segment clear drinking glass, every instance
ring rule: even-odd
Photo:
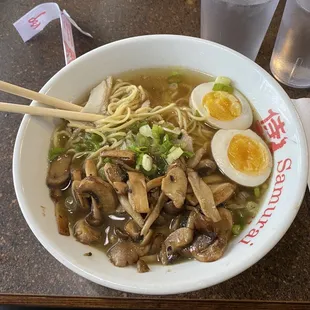
[[[280,0],[201,0],[201,37],[227,46],[243,54],[249,58],[255,60],[279,1]]]
[[[271,60],[270,67],[273,74],[279,81],[289,86],[297,88],[305,88],[310,87],[310,0],[287,0],[286,5],[279,30],[276,41]]]

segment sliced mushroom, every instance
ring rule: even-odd
[[[103,157],[120,159],[122,161],[130,166],[135,164],[135,154],[133,151],[127,150],[103,150],[100,155]]]
[[[181,213],[180,215],[177,216],[171,220],[169,228],[170,228],[170,232],[171,230],[172,232],[178,229],[179,228],[180,228],[182,217]]]
[[[125,225],[124,228],[128,235],[135,241],[136,241],[140,239],[140,233],[141,229],[137,223],[133,220],[129,220]]]
[[[103,215],[101,211],[101,208],[97,200],[92,197],[91,212],[85,217],[85,221],[91,226],[94,227],[98,227],[102,225],[104,221],[104,219]]]
[[[100,226],[103,221],[103,216],[101,210],[106,214],[114,213],[118,205],[117,197],[113,189],[110,184],[104,181],[98,177],[90,176],[83,179],[80,183],[78,190],[77,190],[81,196],[90,195],[92,198],[92,206],[91,213],[87,216],[87,220],[90,225],[95,226]]]
[[[192,242],[194,234],[194,230],[191,229],[186,227],[182,227],[184,228],[180,228],[173,232],[168,236],[164,242],[166,249],[166,251],[172,254],[176,252],[180,249],[186,246]]]
[[[55,213],[58,230],[59,234],[66,236],[70,236],[69,226],[68,215],[67,217],[67,212],[64,205],[62,200],[61,200],[55,203]]]
[[[200,261],[205,262],[210,262],[215,261],[222,257],[226,249],[229,239],[231,235],[231,231],[233,222],[231,212],[224,208],[219,208],[219,212],[221,216],[222,220],[214,224],[215,226],[215,232],[206,232],[201,236],[197,237],[196,239],[190,247],[190,250],[194,258]]]
[[[98,176],[97,168],[95,162],[91,159],[86,159],[85,162],[84,166],[85,170],[86,177],[87,176],[94,176],[94,177]]]
[[[113,187],[117,194],[124,195],[128,194],[128,185],[126,183],[122,182],[113,182]]]
[[[71,170],[71,179],[74,180],[81,181],[82,179],[82,171],[79,169],[75,169]]]
[[[122,195],[118,195],[118,198],[120,203],[125,210],[133,219],[138,225],[142,228],[144,224],[144,221],[141,215],[134,210],[129,202],[128,198]]]
[[[163,177],[161,188],[165,195],[170,198],[173,202],[176,208],[180,208],[183,206],[186,194],[187,188],[187,180],[185,172],[179,167],[174,167],[170,169],[169,170],[167,174],[164,178]]]
[[[173,168],[178,167],[182,169],[184,171],[186,171],[187,166],[184,158],[183,157],[176,160],[168,167],[168,171]]]
[[[146,235],[144,235],[142,241],[140,243],[141,246],[145,246],[150,245],[151,242],[154,234],[154,231],[150,229]]]
[[[120,241],[114,245],[110,248],[107,254],[109,258],[114,265],[118,267],[124,267],[126,266],[135,264],[139,259],[139,257],[146,255],[150,247],[151,246],[143,247],[142,247],[132,242],[128,241]]]
[[[186,194],[186,201],[192,206],[197,206],[199,202],[194,193],[190,193],[192,194]]]
[[[139,259],[137,263],[137,269],[138,273],[144,273],[150,271],[150,269],[147,264],[143,259]]]
[[[148,192],[148,199],[150,207],[155,206],[159,198],[160,194],[161,191],[159,187],[155,188],[154,188]]]
[[[155,178],[147,182],[146,186],[147,190],[147,192],[148,192],[154,188],[159,187],[161,186],[163,178],[163,176],[162,176]]]
[[[200,207],[202,211],[207,217],[211,218],[213,222],[217,222],[221,220],[221,218],[215,204],[212,192],[208,185],[198,176],[197,172],[193,171],[192,169],[188,169],[187,171],[188,175],[188,179],[191,185],[195,195],[199,202]]]
[[[229,183],[221,183],[223,184],[218,184],[210,185],[210,188],[213,194],[214,200],[216,205],[218,205],[224,202],[230,198],[234,193],[236,189],[237,186],[235,184]]]
[[[146,219],[141,231],[141,235],[143,235],[145,236],[148,232],[151,226],[155,221],[159,215],[165,203],[168,199],[166,195],[162,192],[155,207],[154,208],[150,213]]]
[[[200,177],[204,177],[212,174],[217,168],[217,166],[215,162],[209,159],[205,159],[201,160],[195,168],[195,169],[198,173]]]
[[[214,174],[204,177],[203,178],[204,182],[208,184],[213,184],[226,182],[227,181],[225,177],[223,176],[225,175],[219,174]]]
[[[168,214],[173,215],[177,215],[181,213],[183,211],[184,207],[183,204],[181,208],[176,208],[173,202],[173,201],[169,200],[171,201],[167,201],[164,205],[164,211]]]
[[[98,242],[101,238],[102,237],[102,233],[98,230],[95,229],[87,224],[84,219],[80,219],[82,220],[77,221],[73,229],[75,238],[80,242],[84,244],[90,244]]]
[[[200,213],[201,212],[196,212],[196,214],[194,220],[194,226],[195,230],[201,233],[203,233],[209,231],[215,231],[215,227],[214,229],[215,224],[211,219],[206,217],[205,215]]]
[[[129,179],[127,183],[128,185],[128,198],[130,203],[135,211],[139,213],[148,213],[150,209],[149,210],[149,205],[146,188],[145,178],[143,174],[142,173],[134,172],[128,172]]]
[[[163,244],[159,255],[161,262],[165,265],[169,264],[170,263],[178,257],[178,251],[190,244],[193,240],[194,232],[193,230],[189,228],[184,227],[178,229],[170,234],[166,239]]]
[[[187,220],[186,227],[191,229],[194,230],[195,228],[195,224],[197,216],[197,213],[199,212],[197,212],[193,210],[194,211],[191,211],[189,215]]]
[[[209,143],[205,143],[201,148],[196,151],[194,156],[190,158],[187,162],[187,167],[192,169],[196,167],[199,163],[203,157],[208,151],[209,147]]]
[[[127,178],[127,176],[125,172],[123,171],[119,165],[111,163],[106,163],[103,168],[105,173],[105,175],[109,183],[113,186],[113,183],[116,182],[126,182]]]
[[[164,243],[165,238],[163,234],[159,233],[158,234],[157,233],[153,239],[150,250],[149,249],[148,255],[152,255],[157,254],[160,252],[162,244]]]
[[[129,235],[121,229],[116,227],[114,229],[114,235],[119,236],[117,237],[121,240],[127,240],[129,239]]]
[[[52,189],[55,188],[60,188],[65,187],[68,183],[70,179],[70,167],[72,158],[69,154],[65,154],[59,156],[51,162],[49,168],[46,182],[48,187]]]
[[[90,204],[87,199],[87,198],[82,196],[79,192],[78,189],[80,185],[81,181],[79,180],[74,180],[71,185],[72,196],[73,196],[75,200],[78,204],[79,207],[83,210],[89,210],[90,208]]]

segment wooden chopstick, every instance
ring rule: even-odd
[[[65,110],[74,111],[81,111],[82,107],[79,106],[69,102],[63,101],[63,100],[40,93],[30,90],[24,88],[19,86],[15,85],[2,81],[0,81],[0,90],[12,94],[25,98],[38,101],[39,102],[56,108]]]
[[[40,116],[48,116],[66,119],[68,120],[83,121],[93,122],[103,118],[103,116],[101,115],[71,111],[69,111],[54,109],[24,105],[10,103],[0,102],[0,111],[7,112],[25,114]]]

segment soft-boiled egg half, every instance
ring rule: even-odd
[[[206,118],[206,122],[213,128],[226,129],[247,129],[251,126],[253,119],[253,114],[248,100],[237,90],[231,87],[232,93],[224,91],[214,91],[213,88],[215,84],[214,82],[209,82],[198,85],[192,92],[190,98],[190,103],[191,107],[194,112],[198,111],[200,115]]]
[[[254,132],[249,129],[247,130],[221,130],[217,131],[212,140],[211,147],[213,157],[222,173],[237,183],[244,186],[253,187],[257,186],[265,182],[271,173],[272,167],[272,156],[268,147],[264,141]]]

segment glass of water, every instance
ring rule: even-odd
[[[310,0],[287,0],[284,12],[271,59],[270,67],[273,74],[279,81],[289,86],[297,88],[306,88],[310,87]]]
[[[243,54],[249,58],[255,60],[272,18],[279,1],[280,0],[201,0],[201,37],[227,46]]]

